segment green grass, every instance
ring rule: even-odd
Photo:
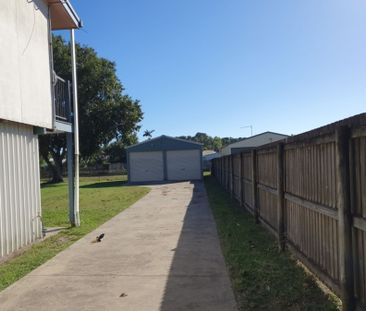
[[[205,183],[210,203],[216,222],[226,263],[228,267],[233,287],[240,310],[339,310],[335,297],[324,294],[317,285],[314,279],[300,267],[288,252],[279,253],[275,239],[262,226],[256,224],[252,215],[240,208],[221,187],[213,177],[205,176]]]
[[[68,221],[68,212],[67,183],[53,184],[43,184],[41,189],[42,197],[42,219],[46,227],[68,227],[58,234],[32,246],[19,256],[8,261],[0,266],[0,290],[4,289],[34,269],[48,260],[91,231],[131,205],[143,196],[149,192],[148,188],[143,187],[123,186],[127,178],[119,176],[111,177],[93,177],[81,178],[80,183],[80,210],[81,226],[77,228],[70,228]]]

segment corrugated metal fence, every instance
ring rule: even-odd
[[[257,221],[265,225],[278,239],[280,249],[284,249],[285,245],[295,253],[301,261],[342,298],[344,310],[354,310],[356,306],[360,310],[365,310],[366,306],[366,114],[362,114],[288,139],[239,154],[213,159],[213,174],[241,205],[254,214]]]
[[[41,218],[39,163],[38,140],[37,136],[33,134],[33,127],[7,122],[0,122],[0,258],[13,252],[41,237],[42,233]]]

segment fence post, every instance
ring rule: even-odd
[[[244,199],[243,190],[243,155],[244,154],[240,153],[240,157],[239,174],[239,179],[240,199],[240,206],[243,206]]]
[[[283,144],[279,143],[277,146],[277,205],[278,227],[278,242],[280,251],[284,251],[286,242],[285,237],[285,217],[284,208],[285,210],[284,201],[284,181],[283,148]]]
[[[230,183],[230,194],[232,199],[234,196],[234,157],[231,153],[229,160],[230,158],[230,170],[231,174]]]
[[[256,223],[259,223],[259,211],[257,201],[257,153],[255,149],[253,149],[252,152],[252,189],[253,209]]]
[[[220,158],[222,157],[218,158],[218,177],[220,185],[222,185],[222,158]]]
[[[220,168],[220,182],[221,186],[223,186],[224,174],[224,159],[222,156],[220,159],[221,170]]]
[[[343,126],[336,129],[336,163],[337,185],[337,197],[338,219],[339,243],[339,268],[340,278],[341,296],[343,308],[344,311],[353,311],[355,308],[354,289],[354,285],[352,239],[352,218],[350,198],[350,187],[349,142],[350,136],[348,127]]]

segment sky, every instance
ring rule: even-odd
[[[84,28],[76,33],[76,41],[94,48],[98,55],[116,62],[118,76],[125,88],[125,92],[134,98],[140,100],[144,114],[140,138],[144,129],[155,130],[154,137],[163,134],[172,136],[193,135],[197,132],[204,132],[212,136],[231,137],[250,136],[250,129],[244,126],[252,125],[254,134],[271,131],[287,134],[296,134],[366,111],[366,0],[308,0],[304,1],[282,0],[124,0],[71,0],[73,5],[84,22]]]

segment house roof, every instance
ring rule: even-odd
[[[82,22],[78,15],[72,6],[69,0],[44,0],[48,5],[50,9],[51,26],[52,30],[58,30],[69,29],[82,28]]]
[[[161,136],[147,140],[138,144],[133,145],[126,148],[127,152],[144,152],[151,151],[172,150],[184,150],[195,149],[202,150],[203,144],[199,143],[178,138],[174,138],[166,135]]]
[[[203,154],[202,152],[203,156],[214,154],[217,153],[216,151],[212,150],[203,150]]]
[[[241,151],[252,148],[261,146],[269,143],[287,138],[288,136],[283,134],[267,131],[247,138],[238,142],[234,143],[231,144],[226,146],[221,149],[220,154],[223,156],[231,154],[233,150],[236,150],[236,152]]]

